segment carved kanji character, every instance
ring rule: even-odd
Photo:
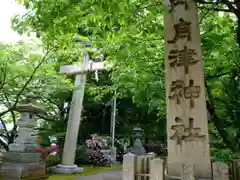
[[[190,141],[205,140],[205,135],[200,134],[201,130],[200,128],[194,128],[194,120],[193,118],[189,118],[189,123],[188,127],[185,127],[184,122],[183,120],[177,117],[175,119],[176,125],[172,125],[171,128],[171,130],[175,131],[173,135],[169,138],[172,140],[176,140],[176,144],[179,145],[181,145],[183,140],[186,141]]]
[[[177,123],[176,125],[172,125],[171,128],[171,129],[176,132],[173,134],[174,135],[169,138],[172,140],[176,140],[176,144],[179,145],[183,144],[182,143],[182,141],[185,135],[186,135],[185,130],[184,122],[180,118],[176,117],[175,120],[176,124]]]
[[[200,95],[201,90],[200,86],[194,86],[194,80],[190,79],[189,82],[189,86],[185,87],[184,90],[184,96],[185,98],[190,100],[190,108],[194,108],[195,104],[194,99],[198,98]]]
[[[185,6],[185,10],[188,10],[189,7],[187,1],[185,0],[170,0],[172,10],[175,6],[180,5],[184,5]]]
[[[170,51],[168,56],[170,63],[170,67],[183,66],[184,66],[185,75],[189,73],[189,65],[193,65],[197,63],[200,60],[196,60],[192,57],[195,55],[196,55],[196,51],[193,49],[188,49],[185,45],[183,50],[179,50],[175,49]]]
[[[177,81],[172,81],[171,87],[170,88],[170,92],[169,99],[172,100],[176,100],[176,103],[179,104],[180,104],[180,98],[182,98],[184,94],[184,82],[181,80],[175,80]]]
[[[175,32],[175,36],[174,36],[173,40],[168,40],[167,42],[171,44],[176,43],[176,42],[178,39],[182,39],[187,38],[188,41],[192,40],[191,39],[191,30],[190,28],[191,22],[184,21],[181,17],[179,20],[179,23],[174,25]]]
[[[205,140],[205,135],[199,134],[201,133],[201,129],[199,128],[194,128],[194,120],[193,118],[189,118],[189,126],[184,130],[187,135],[184,136],[184,140],[187,141],[191,141],[198,140],[200,139]]]

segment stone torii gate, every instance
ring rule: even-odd
[[[81,116],[82,108],[83,104],[84,92],[87,76],[87,72],[91,71],[104,70],[105,70],[109,67],[103,62],[94,62],[90,60],[89,59],[89,55],[88,53],[84,53],[83,60],[82,64],[72,65],[65,65],[60,67],[60,73],[63,73],[67,75],[76,75],[74,84],[75,88],[73,92],[71,105],[68,119],[68,123],[65,140],[61,164],[56,167],[55,167],[51,170],[55,173],[65,173],[69,174],[83,171],[83,168],[77,167],[77,165],[74,165],[76,148],[78,136],[78,133],[81,121]]]

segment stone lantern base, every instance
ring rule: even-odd
[[[40,154],[38,153],[33,153],[13,152],[5,152],[3,155],[3,163],[0,164],[0,179],[3,180],[47,180],[45,164],[39,161]]]

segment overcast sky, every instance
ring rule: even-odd
[[[7,43],[15,42],[20,39],[20,36],[15,32],[11,29],[11,19],[15,14],[22,13],[24,12],[24,8],[16,3],[15,0],[0,0],[0,25],[1,23],[0,30],[0,41]]]

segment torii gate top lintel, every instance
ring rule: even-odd
[[[98,62],[88,61],[86,65],[82,64],[70,65],[65,65],[60,67],[60,73],[63,73],[68,75],[77,74],[81,74],[86,73],[90,71],[104,70],[107,69],[107,65],[103,62]]]

